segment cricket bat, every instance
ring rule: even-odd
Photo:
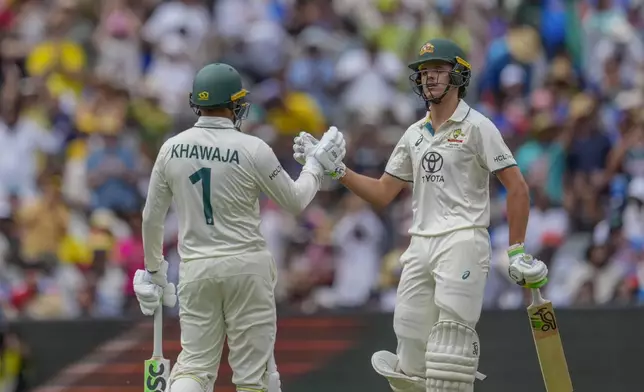
[[[544,382],[546,388],[546,392],[572,392],[573,388],[559,332],[559,328],[551,302],[543,298],[539,289],[531,289],[532,302],[527,309],[529,316],[533,336]]]
[[[159,305],[154,314],[153,339],[153,350],[152,357],[144,362],[144,392],[165,392],[170,374],[170,361],[163,357],[162,345],[163,341],[162,330],[163,326],[162,305]]]

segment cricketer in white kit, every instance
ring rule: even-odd
[[[540,287],[547,282],[547,266],[523,251],[523,245],[530,205],[528,188],[509,149],[494,124],[463,101],[471,74],[471,68],[462,49],[448,39],[434,39],[423,45],[416,60],[408,66],[415,72],[410,77],[416,93],[425,100],[428,111],[426,117],[409,127],[396,146],[380,179],[365,177],[343,167],[337,171],[344,174],[340,179],[341,183],[359,196],[377,206],[387,206],[407,183],[413,183],[411,243],[401,258],[402,270],[394,315],[394,329],[398,342],[396,354],[381,350],[373,355],[372,364],[377,372],[387,378],[392,389],[397,392],[472,392],[476,378],[481,347],[475,328],[481,314],[484,289],[490,262],[490,241],[487,230],[490,220],[489,178],[493,172],[507,190],[507,212],[510,230],[509,277],[523,287]],[[302,133],[295,140],[294,157],[301,162],[318,143],[311,135]]]
[[[285,209],[294,214],[300,213],[314,197],[324,176],[323,168],[318,159],[324,161],[326,166],[341,162],[345,154],[344,139],[337,129],[325,133],[316,149],[307,158],[299,178],[295,181],[284,171],[271,148],[259,138],[239,132],[239,127],[249,106],[239,73],[229,65],[218,63],[203,67],[195,77],[190,102],[199,118],[195,126],[167,140],[161,148],[153,168],[143,215],[143,236],[146,270],[137,270],[134,280],[134,288],[143,313],[151,316],[162,301],[165,306],[174,306],[176,299],[174,286],[166,281],[168,265],[162,253],[164,223],[170,204],[174,201],[180,228],[178,249],[181,260],[177,293],[179,303],[182,350],[171,372],[168,392],[211,392],[217,375],[224,341],[227,336],[230,351],[229,363],[233,371],[233,381],[238,391],[258,391],[279,392],[280,384],[273,354],[276,332],[276,313],[274,292],[277,276],[274,261],[259,230],[260,224],[259,194],[263,192]]]

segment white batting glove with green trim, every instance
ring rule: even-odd
[[[312,156],[324,167],[325,174],[333,179],[338,179],[344,176],[346,172],[346,166],[341,162],[346,154],[346,142],[342,134],[337,128],[332,126],[323,136],[320,141],[308,133],[302,132],[294,139],[293,154],[294,159],[301,164],[306,161],[306,158]]]
[[[294,138],[293,150],[294,152],[293,156],[296,161],[302,165],[306,164],[306,157],[311,156],[316,147],[319,142],[317,139],[310,134],[306,132],[301,132],[298,136]]]
[[[525,253],[524,244],[515,244],[508,249],[508,254],[510,262],[508,269],[509,277],[516,283],[521,286],[528,288],[539,288],[543,286],[547,283],[548,268],[542,261],[535,259],[532,255]]]
[[[336,127],[332,126],[323,136],[313,152],[313,155],[324,168],[327,175],[334,179],[341,179],[346,173],[346,167],[342,161],[346,153],[346,142],[343,135],[338,130]]]

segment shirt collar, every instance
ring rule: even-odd
[[[453,122],[458,123],[462,122],[466,118],[469,113],[471,109],[467,103],[461,99],[455,111],[452,115],[446,122]],[[424,128],[428,130],[433,137],[435,131],[431,123],[431,112],[427,111],[424,122],[422,123],[421,128]]]
[[[447,121],[454,122],[462,122],[467,116],[472,108],[462,99],[460,99],[456,109],[452,115]],[[429,123],[431,119],[431,112],[427,111],[425,119],[424,124]]]
[[[461,99],[455,111],[451,117],[450,117],[449,121],[454,122],[462,122],[466,118],[469,113],[471,109],[469,105],[463,100]]]
[[[230,119],[222,117],[218,117],[200,116],[198,120],[195,125],[195,127],[209,128],[216,129],[234,129],[234,124]]]

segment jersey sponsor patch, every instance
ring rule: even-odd
[[[283,168],[280,164],[278,167],[273,170],[269,176],[269,179],[272,180],[276,178],[279,173],[283,170]]]
[[[512,158],[512,156],[511,154],[507,154],[503,153],[505,154],[500,154],[494,157],[493,160],[496,163],[500,164],[506,161],[507,160]]]
[[[444,177],[440,172],[443,166],[444,161],[442,155],[437,152],[432,151],[428,151],[422,156],[421,163],[422,167],[425,172],[421,177],[422,182],[427,183],[429,182],[434,183],[444,183]]]
[[[467,139],[467,135],[461,130],[463,129],[457,129],[449,132],[446,140],[448,149],[449,148],[456,149],[461,148],[461,147],[466,140]]]

